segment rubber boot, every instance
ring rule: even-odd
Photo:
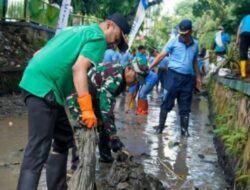
[[[165,123],[167,116],[168,111],[167,113],[166,111],[161,109],[160,114],[159,122],[159,126],[157,127],[155,133],[157,134],[161,134],[163,131],[165,127]]]
[[[137,111],[136,109],[136,114],[140,115],[143,107],[143,100],[139,99],[138,98]]]
[[[188,136],[186,137],[190,136],[189,133],[188,129],[189,121],[189,116],[181,116],[180,119],[181,133],[182,136]]]
[[[46,169],[46,177],[48,190],[67,190],[66,175],[67,162],[68,152],[66,153],[62,153],[64,154],[58,153],[50,154],[47,160]]]
[[[246,65],[247,61],[245,60],[241,60],[240,63],[241,77],[244,79],[246,76]]]
[[[104,134],[100,134],[99,137],[99,142],[98,144],[100,157],[99,160],[101,162],[108,163],[112,163],[114,160],[111,153],[111,149],[109,145],[109,138],[108,136]]]
[[[139,115],[147,115],[148,113],[148,101],[146,100],[141,100],[141,113],[140,111]]]
[[[18,183],[17,190],[37,190],[38,185],[40,176],[40,171],[39,173],[31,171],[32,170],[22,170],[20,174],[19,180]]]

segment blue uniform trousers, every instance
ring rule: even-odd
[[[163,101],[160,108],[168,112],[171,111],[174,106],[175,100],[176,98],[177,100],[179,110],[179,114],[180,116],[184,116],[189,115],[189,114],[191,110],[192,97],[192,93],[194,86],[195,82],[195,78],[193,75],[189,74],[183,74],[173,71],[175,70],[169,69],[164,82],[164,92]]]

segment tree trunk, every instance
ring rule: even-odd
[[[79,154],[79,163],[77,168],[69,182],[69,190],[94,190],[95,188],[95,174],[96,158],[95,154],[96,150],[96,144],[97,140],[96,129],[86,129],[85,127],[81,127],[76,129],[76,141]]]

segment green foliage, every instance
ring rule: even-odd
[[[192,10],[193,5],[195,1],[194,0],[190,0],[188,1],[181,1],[181,2],[177,4],[175,11],[175,13],[179,16],[191,19],[193,17]]]
[[[154,24],[154,27],[150,29],[150,32],[145,36],[146,40],[146,45],[149,47],[158,48],[162,48],[165,44],[169,38],[169,34],[171,33],[171,28],[168,26],[171,26],[171,18],[169,17],[164,17],[160,20],[156,20]]]
[[[192,12],[195,17],[201,17],[203,13],[208,11],[210,6],[209,7],[209,2],[206,0],[200,0],[196,2],[195,2],[192,7]]]
[[[71,3],[71,5],[73,8],[74,13],[81,13],[83,9],[83,8],[93,6],[94,3],[95,5],[95,1],[93,1],[93,4],[88,5],[90,6],[84,6],[84,1],[74,0],[72,0]]]
[[[240,127],[235,130],[231,131],[229,134],[225,134],[222,136],[222,140],[223,139],[228,151],[233,155],[237,156],[241,156],[242,154],[247,141],[247,129],[244,127]]]
[[[4,8],[4,1],[2,0],[0,0],[0,18],[4,17],[3,16]]]
[[[236,178],[236,182],[239,183],[246,183],[248,187],[249,185],[250,187],[250,175],[242,174],[244,175],[240,175],[240,176]]]
[[[42,2],[39,0],[35,0],[31,1],[28,1],[28,10],[31,18],[39,20],[40,17],[42,13],[43,2]]]
[[[238,98],[238,94],[236,94],[232,97],[232,101],[228,104],[227,109],[227,111],[222,114],[216,116],[215,121],[217,126],[215,130],[214,129],[214,133],[222,139],[229,153],[234,156],[241,156],[244,150],[244,148],[247,142],[248,134],[248,130],[247,128],[243,126],[239,127],[235,127],[234,125],[235,115],[236,106],[235,102]]]
[[[224,55],[225,61],[224,59],[223,67],[224,67],[228,68],[232,70],[237,69],[239,69],[239,51],[237,47],[234,43],[231,43],[227,48],[227,52],[225,56]]]
[[[24,19],[24,2],[20,1],[9,1],[8,4],[7,12],[6,13],[5,18],[20,19]]]
[[[228,126],[226,124],[218,126],[215,130],[214,128],[214,134],[216,134],[218,136],[223,136],[224,134],[228,134],[230,130]]]
[[[79,6],[81,6],[81,8],[80,10],[83,15],[94,15],[99,18],[104,18],[114,12],[120,12],[124,14],[128,19],[132,21],[135,15],[139,1],[137,0],[125,0],[121,1],[113,0],[83,0],[82,3],[83,4],[76,4],[77,0],[75,0],[73,6],[77,5],[77,7],[74,7],[75,12],[79,11]]]
[[[243,127],[237,128],[235,129],[231,126],[227,124],[228,115],[227,117],[226,115],[222,115],[216,118],[216,120],[217,123],[222,123],[219,125],[217,125],[217,127],[214,131],[215,134],[223,139],[224,143],[226,147],[229,152],[230,153],[235,156],[239,156],[242,154],[247,141],[248,134],[247,132],[247,128]]]
[[[55,7],[48,5],[47,7],[46,16],[47,20],[51,27],[52,26],[56,26],[57,24],[57,23],[59,16],[59,10]]]
[[[222,115],[217,115],[215,119],[218,124],[223,125],[221,124],[226,124],[228,120],[232,118],[233,116],[233,110],[234,110],[232,107],[231,109],[227,109],[229,110],[227,111]]]
[[[211,50],[213,45],[215,33],[214,31],[210,31],[208,32],[200,33],[198,36],[199,41],[200,45],[200,47],[203,47],[209,49],[211,48]]]
[[[125,0],[121,1],[115,0],[72,0],[71,6],[72,4],[74,12],[75,13],[81,13],[84,15],[94,15],[99,18],[104,18],[108,15],[114,12],[120,12],[127,16],[131,19],[135,14],[136,8],[139,4],[139,0]],[[56,3],[60,6],[62,4],[62,0],[49,0],[50,3]]]
[[[234,93],[234,97],[233,98],[237,100],[238,99],[242,98],[246,96],[243,92],[239,91],[238,91]]]
[[[37,50],[44,46],[46,42],[45,40],[38,38],[36,39],[34,39],[32,43],[32,48],[36,50]]]
[[[27,9],[29,19],[34,22],[45,25],[51,28],[55,28],[56,27],[59,15],[59,9],[43,1],[39,0],[28,0]]]
[[[192,12],[195,17],[201,17],[204,15],[209,15],[210,19],[207,21],[212,20],[216,21],[219,25],[223,25],[226,31],[232,34],[235,34],[240,21],[245,15],[249,14],[250,1],[248,0],[237,0],[239,1],[233,0],[200,0],[193,3]]]
[[[234,6],[232,10],[232,14],[235,15],[236,19],[235,18],[236,23],[238,23],[239,25],[240,20],[246,15],[250,13],[249,9],[250,5],[250,1],[248,0],[239,0],[234,2]]]

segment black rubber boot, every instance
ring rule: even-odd
[[[111,153],[111,149],[109,145],[109,137],[105,134],[100,134],[99,137],[99,142],[98,144],[100,157],[99,160],[101,162],[108,163],[112,163],[114,160]]]
[[[39,173],[35,172],[33,172],[30,170],[22,170],[20,174],[19,180],[18,183],[17,190],[37,190],[37,188],[39,181],[40,175],[40,171]]]
[[[167,117],[167,113],[169,113],[161,109],[160,113],[159,124],[159,125],[156,129],[155,133],[157,134],[161,134],[163,131],[165,127],[165,122]]]
[[[55,154],[51,153],[53,154],[50,154],[47,160],[46,169],[46,177],[48,190],[67,190],[66,175],[67,161],[68,153],[66,153],[60,154],[62,153]]]
[[[180,119],[181,133],[182,136],[188,136],[186,137],[190,136],[189,133],[188,129],[189,121],[189,116],[181,116]]]

